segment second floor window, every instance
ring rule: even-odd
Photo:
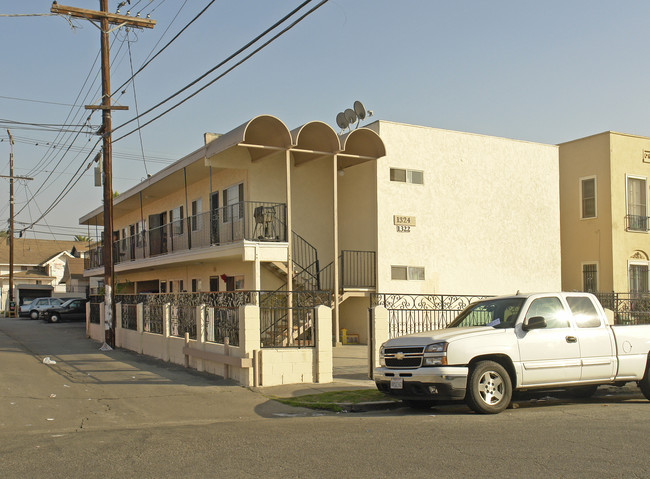
[[[636,231],[648,231],[647,210],[647,186],[645,178],[631,177],[627,177],[627,230]]]
[[[178,236],[183,234],[183,205],[169,211],[169,217],[171,225],[172,231],[172,236]]]
[[[585,178],[581,179],[581,218],[596,218],[596,180],[594,176],[590,178]]]
[[[231,186],[223,191],[223,222],[226,223],[239,218],[243,218],[244,211],[243,210],[243,205],[238,204],[243,201],[244,194],[243,187],[243,183]]]
[[[390,181],[411,183],[416,184],[423,184],[423,171],[406,169],[390,168]]]

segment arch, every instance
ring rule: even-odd
[[[339,138],[335,131],[326,123],[318,121],[314,121],[305,124],[291,131],[291,135],[293,144],[293,155],[296,166],[306,162],[327,156],[330,156],[340,151],[340,147]]]
[[[640,250],[635,250],[633,254],[630,257],[630,259],[635,260],[648,261],[649,257],[648,256],[644,251]]]
[[[358,128],[341,137],[342,149],[339,160],[339,167],[344,168],[367,161],[385,156],[386,152],[384,143],[377,133],[367,128]]]

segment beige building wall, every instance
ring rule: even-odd
[[[588,262],[597,264],[597,279],[598,289],[602,291],[611,291],[613,287],[612,276],[612,201],[610,162],[610,137],[608,132],[583,139],[562,144],[559,148],[560,156],[560,189],[562,252],[562,289],[568,291],[580,291],[584,290],[583,279],[583,265]],[[596,218],[581,218],[582,205],[581,192],[581,179],[596,178]]]
[[[556,146],[380,121],[368,126],[379,133],[386,146],[387,155],[377,161],[377,196],[378,292],[466,294],[505,294],[526,291],[559,290],[561,280],[558,150]],[[391,281],[391,265],[425,267],[425,281]],[[390,181],[390,168],[412,169],[424,172],[424,185]],[[416,225],[407,232],[398,232],[394,220],[395,215],[415,217]]]

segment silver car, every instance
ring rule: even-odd
[[[19,315],[22,317],[29,317],[32,319],[38,319],[41,311],[54,307],[61,306],[64,301],[58,298],[43,297],[41,298],[36,298],[31,302],[27,304],[20,305]]]

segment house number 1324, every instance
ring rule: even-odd
[[[396,228],[397,232],[410,232],[410,229],[411,227],[407,225],[397,225]]]

